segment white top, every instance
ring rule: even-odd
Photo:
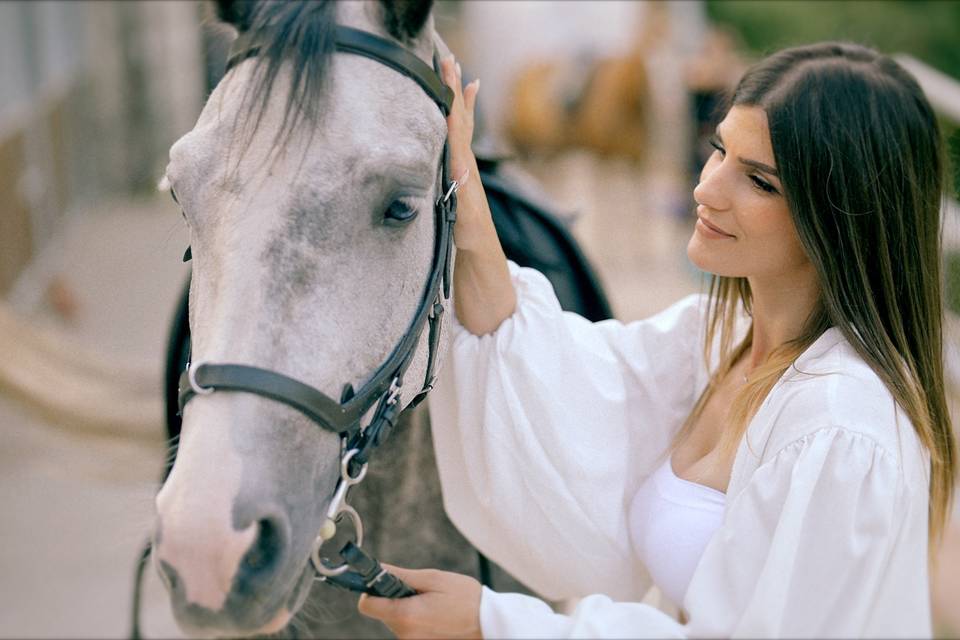
[[[689,620],[687,625],[640,601],[651,585],[651,576],[632,548],[627,520],[630,500],[659,463],[708,378],[702,356],[704,299],[693,295],[644,322],[592,322],[562,311],[543,275],[511,265],[519,308],[491,335],[479,337],[455,327],[450,359],[429,405],[446,510],[471,543],[542,595],[553,600],[583,597],[571,615],[556,614],[536,597],[482,591],[480,618],[485,637],[813,637],[836,636],[928,637],[932,634],[927,567],[929,461],[911,425],[874,372],[861,360],[836,329],[827,330],[778,381],[751,422],[734,460],[722,525],[707,545],[682,601]]]
[[[671,460],[668,456],[663,464],[645,480],[631,502],[629,513],[630,538],[636,558],[645,565],[653,582],[669,600],[677,606],[681,604],[691,578],[707,544],[721,524],[725,502],[725,494],[710,487],[680,478],[673,471]]]

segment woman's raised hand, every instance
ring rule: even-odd
[[[457,193],[458,206],[453,238],[457,249],[454,273],[454,299],[457,317],[463,326],[476,335],[483,335],[494,331],[516,308],[516,298],[505,256],[499,241],[471,146],[474,124],[474,109],[480,81],[475,80],[463,88],[460,69],[452,55],[441,61],[441,72],[443,79],[454,91],[454,99],[447,122],[452,179],[463,182]]]
[[[476,80],[463,87],[460,67],[451,54],[441,61],[441,72],[444,82],[454,90],[454,98],[448,118],[448,141],[450,157],[451,178],[462,183],[458,193],[458,218],[454,231],[455,244],[459,250],[474,250],[483,244],[492,226],[489,209],[479,176],[476,159],[471,148],[474,125],[474,109],[480,81]]]
[[[454,91],[454,98],[450,113],[447,118],[452,179],[460,179],[466,170],[474,174],[476,170],[476,161],[471,148],[474,125],[474,109],[479,86],[479,79],[475,79],[465,87],[462,86],[462,76],[460,67],[452,54],[441,60],[441,71],[444,81]]]

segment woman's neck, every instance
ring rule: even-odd
[[[747,359],[747,370],[751,371],[764,362],[771,352],[785,343],[800,336],[819,299],[819,286],[812,265],[801,273],[793,273],[787,278],[764,280],[750,277],[752,300],[753,334],[751,347]]]

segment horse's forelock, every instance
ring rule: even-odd
[[[267,110],[276,81],[281,72],[289,69],[290,81],[281,125],[276,135],[276,143],[281,147],[297,127],[305,121],[311,126],[316,124],[326,76],[335,40],[335,3],[331,0],[318,0],[307,2],[277,2],[262,0],[258,2],[238,2],[226,3],[232,5],[243,5],[243,10],[231,9],[235,14],[239,11],[238,22],[232,22],[239,30],[247,32],[260,51],[253,61],[256,67],[252,82],[245,88],[241,112],[247,116],[248,134],[253,135]]]
[[[312,132],[316,129],[329,62],[335,49],[336,3],[332,0],[315,0],[300,2],[279,2],[272,0],[219,0],[216,5],[219,16],[259,45],[252,82],[245,88],[241,111],[248,143],[256,132],[267,110],[278,76],[288,68],[290,81],[281,123],[274,142],[278,148],[283,147],[298,126],[306,121]],[[407,43],[417,37],[425,27],[433,6],[433,0],[381,0],[383,27],[392,37]]]
[[[432,9],[433,0],[380,0],[384,10],[384,26],[391,35],[399,40],[404,41],[414,38],[421,32]]]

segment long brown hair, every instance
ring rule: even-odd
[[[915,79],[890,58],[860,45],[830,42],[781,50],[749,69],[732,95],[731,106],[761,106],[767,115],[775,160],[791,215],[805,250],[819,277],[820,297],[799,336],[775,349],[739,392],[730,409],[730,425],[721,438],[720,452],[731,459],[752,417],[782,374],[827,328],[835,326],[884,383],[910,420],[931,458],[929,525],[932,553],[943,532],[950,509],[957,458],[945,394],[943,366],[941,250],[941,205],[944,163],[940,133],[934,113]],[[719,384],[752,344],[752,329],[737,343],[734,328],[739,310],[751,311],[751,292],[747,279],[711,276],[705,350],[708,363],[712,345],[719,339],[719,363],[676,441],[683,439]]]

